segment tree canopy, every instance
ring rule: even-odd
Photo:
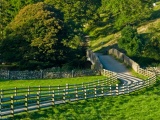
[[[113,0],[25,0],[0,0],[0,10],[2,19],[0,19],[0,34],[1,38],[0,45],[0,49],[1,61],[10,64],[15,64],[23,67],[28,66],[32,66],[36,68],[50,67],[55,66],[62,66],[67,63],[81,66],[83,63],[76,63],[85,59],[85,47],[83,46],[84,40],[84,36],[89,33],[84,30],[85,26],[89,26],[91,29],[98,25],[103,26],[102,32],[98,32],[96,36],[104,32],[103,34],[109,34],[115,31],[120,30],[124,28],[122,32],[122,37],[119,41],[119,46],[127,51],[130,56],[139,55],[142,49],[141,44],[142,44],[138,34],[136,30],[128,26],[130,25],[133,26],[149,18],[152,11],[152,4],[155,0],[119,0],[121,1]],[[146,56],[150,47],[155,48],[151,45],[157,44],[158,38],[154,39],[153,35],[149,34],[153,39],[147,42],[144,46],[143,52],[144,52]],[[154,55],[159,57],[159,54]],[[101,21],[102,25],[99,24]]]
[[[160,62],[160,23],[159,23],[155,26],[151,25],[149,28],[150,32],[148,35],[148,39],[149,39],[145,44],[145,45],[143,52],[145,53],[143,53],[145,57],[148,57],[154,59],[158,61],[159,60]]]
[[[63,40],[66,37],[63,19],[63,14],[49,5],[48,5],[44,3],[40,2],[36,4],[32,4],[28,5],[19,11],[19,12],[14,19],[7,27],[5,31],[5,36],[6,36],[1,45],[1,51],[2,57],[5,62],[20,62],[23,64],[26,62],[36,63],[37,62],[42,62],[44,66],[45,64],[53,66],[56,65],[62,66],[61,65],[65,60],[67,49],[68,48],[63,45]]]
[[[127,54],[130,56],[136,56],[140,55],[142,45],[141,41],[137,32],[137,30],[130,26],[126,26],[122,31],[121,33],[121,37],[118,42],[119,47],[125,50],[126,50]]]
[[[99,13],[101,14],[105,14],[105,15],[108,19],[109,20],[114,24],[115,28],[119,29],[120,28],[124,27],[126,25],[132,25],[136,24],[142,20],[149,17],[151,14],[151,10],[153,9],[149,9],[152,7],[152,0],[120,0],[102,0],[102,5],[99,9]]]

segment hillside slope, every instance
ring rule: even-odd
[[[90,38],[89,44],[90,48],[94,51],[103,52],[105,52],[108,47],[117,46],[117,41],[120,37],[120,31],[114,32],[113,28],[109,25],[103,25],[105,26],[97,27],[96,27],[90,30],[89,34]],[[148,33],[151,26],[156,26],[159,22],[160,24],[160,2],[157,2],[155,8],[154,6],[154,10],[151,16],[150,20],[140,23],[141,24],[137,26],[138,33],[141,34]]]

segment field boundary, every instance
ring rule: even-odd
[[[125,84],[116,84],[117,78],[118,75],[121,76],[130,77],[124,74],[118,74],[117,73],[104,69],[103,70],[103,66],[100,62],[97,55],[90,50],[87,54],[88,59],[92,62],[93,65],[93,69],[97,71],[101,74],[109,78],[92,82],[85,83],[72,85],[66,84],[66,86],[47,86],[49,87],[41,86],[29,88],[17,88],[11,89],[1,90],[0,99],[0,118],[14,117],[14,115],[20,113],[25,112],[27,113],[33,110],[38,110],[41,108],[49,107],[53,106],[57,104],[61,104],[70,102],[75,101],[105,96],[110,96],[127,95],[131,93],[153,85],[156,83],[156,76],[157,75],[152,72],[147,70],[139,69],[139,73],[144,74],[148,76],[148,79],[144,81],[138,81],[137,82],[135,78],[132,78],[134,82],[132,82]]]
[[[157,74],[155,72],[148,70],[150,69],[145,69],[141,68],[139,64],[134,61],[123,53],[117,50],[118,49],[113,49],[113,48],[109,50],[108,53],[114,56],[118,59],[120,60],[127,65],[129,65],[134,71],[138,73],[146,76],[149,77],[155,76]]]
[[[57,86],[47,87],[41,86],[32,88],[28,88],[28,90],[23,92],[23,88],[19,89],[12,89],[12,94],[14,95],[10,95],[8,96],[5,92],[10,90],[5,90],[1,91],[0,100],[0,118],[10,117],[14,117],[15,114],[26,112],[26,113],[31,111],[34,110],[38,110],[41,108],[49,107],[53,106],[57,104],[61,104],[65,103],[70,102],[92,98],[100,97],[105,96],[115,96],[122,95],[126,94],[127,95],[131,93],[150,86],[156,83],[156,77],[154,76],[143,82],[141,81],[135,82],[130,84],[124,85],[114,84],[113,86],[112,82],[114,83],[116,82],[114,76],[112,79],[112,77],[102,80],[81,84],[72,85],[66,84],[66,86]]]
[[[78,77],[85,76],[98,75],[98,72],[94,71],[96,70],[91,70],[87,69],[89,70],[79,70],[63,71],[56,71],[48,70],[32,71],[12,71],[4,70],[0,70],[0,79],[5,79],[18,80],[33,79],[48,79],[63,78],[69,78]]]

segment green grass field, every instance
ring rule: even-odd
[[[25,120],[159,120],[160,118],[160,114],[159,116],[160,110],[160,78],[159,76],[159,80],[156,85],[138,92],[128,95],[117,96],[111,97],[104,97],[79,101],[71,103],[63,104],[54,106],[53,108],[45,109],[41,110],[37,112],[32,112],[28,114],[24,114],[18,115],[15,116],[14,120],[20,120],[18,119]]]
[[[89,82],[99,80],[106,78],[105,76],[87,76],[85,77],[70,78],[54,79],[45,79],[29,80],[0,80],[0,89],[7,89],[16,87],[19,88],[26,87],[31,86],[29,87],[38,86],[50,86],[48,85],[55,86],[59,85],[74,84],[80,84],[84,82]]]

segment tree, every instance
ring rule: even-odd
[[[130,26],[126,26],[122,31],[121,33],[121,37],[118,41],[118,46],[123,49],[126,50],[127,54],[130,56],[136,56],[140,55],[142,44],[136,29],[135,29]]]
[[[4,30],[6,26],[9,21],[9,16],[7,12],[7,9],[9,9],[9,5],[10,6],[8,2],[5,0],[2,1],[2,0],[0,2],[0,19],[1,17],[0,22],[0,40],[4,39],[3,38],[3,36]]]
[[[64,13],[64,17],[65,23],[66,23],[73,29],[69,34],[73,33],[74,34],[79,35],[77,34],[82,34],[84,25],[86,22],[87,24],[89,20],[91,20],[95,19],[96,15],[96,12],[98,8],[99,8],[101,4],[101,0],[45,0],[45,2],[50,4],[53,5],[54,5],[54,7],[60,10]]]
[[[32,4],[28,5],[19,11],[19,12],[11,23],[6,27],[5,34],[5,38],[1,43],[0,51],[4,62],[15,63],[20,65],[27,64],[37,63],[41,65],[40,67],[45,66],[45,67],[52,66],[61,66],[66,62],[67,52],[69,52],[68,47],[66,47],[63,43],[64,40],[68,38],[65,32],[65,27],[63,18],[63,14],[58,10],[49,5],[46,4],[42,2],[40,2],[36,4]],[[15,55],[15,57],[12,56]]]
[[[3,34],[4,30],[7,25],[8,24],[12,21],[19,11],[20,9],[29,4],[38,3],[36,2],[45,1],[43,0],[25,0],[27,1],[21,0],[0,0],[0,19],[1,17],[0,22],[0,32],[1,30],[0,35],[0,39],[4,38],[3,37]]]
[[[151,27],[149,27],[150,32],[149,30],[149,34],[148,36],[149,40],[146,42],[144,47],[143,54],[144,56],[155,60],[160,61],[160,23],[158,23],[158,24],[154,26],[153,24]]]
[[[110,23],[114,24],[115,28],[119,29],[125,26],[126,25],[134,25],[149,17],[150,17],[152,9],[152,2],[153,0],[120,0],[102,0],[102,5],[99,10],[99,13],[105,15],[107,15],[106,16],[110,22]]]

